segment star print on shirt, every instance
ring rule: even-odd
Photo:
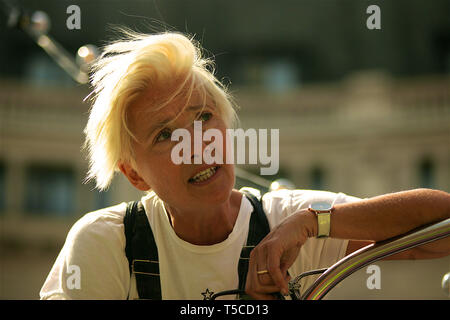
[[[211,300],[212,295],[213,297],[214,292],[208,290],[210,289],[208,287],[205,292],[201,293],[202,294],[204,298],[203,300]]]

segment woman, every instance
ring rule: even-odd
[[[158,248],[162,299],[206,299],[213,293],[238,287],[238,262],[241,251],[246,242],[253,206],[239,190],[233,189],[235,181],[233,164],[226,161],[227,145],[216,151],[224,161],[210,164],[195,161],[210,143],[203,142],[200,152],[194,146],[187,158],[193,161],[176,165],[171,156],[177,141],[171,138],[176,129],[185,129],[194,136],[194,121],[200,121],[203,130],[216,129],[225,137],[227,128],[233,127],[236,118],[231,98],[213,75],[211,62],[203,58],[199,47],[182,34],[137,35],[129,33],[125,39],[109,45],[95,66],[93,80],[93,104],[85,132],[90,161],[89,179],[96,179],[98,189],[107,188],[116,170],[125,175],[133,186],[147,193],[142,202]],[[284,190],[265,194],[262,203],[271,231],[251,253],[246,281],[246,292],[256,299],[272,299],[275,292],[287,293],[287,280],[301,272],[328,266],[369,242],[382,240],[408,231],[421,225],[450,217],[450,194],[441,191],[420,189],[385,195],[365,200],[324,191]],[[135,276],[131,274],[125,251],[124,218],[126,207],[124,203],[84,215],[73,227],[41,291],[41,299],[138,299]],[[444,239],[418,249],[399,254],[396,258],[427,258],[447,255],[450,250],[449,241]],[[313,209],[318,200],[332,205],[324,215]],[[72,270],[79,270],[76,278]],[[327,237],[318,240],[318,235]]]

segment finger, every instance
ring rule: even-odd
[[[248,277],[246,287],[246,293],[250,295],[252,298],[257,299],[269,300],[274,299],[273,294],[279,292],[278,286],[274,285],[270,277],[271,285],[263,285],[259,279],[262,275],[257,275],[256,272],[252,275],[248,274]],[[266,273],[264,276],[268,276]]]
[[[288,287],[286,279],[286,272],[282,272],[281,268],[280,267],[280,258],[281,258],[278,254],[274,253],[272,254],[268,254],[267,264],[270,275],[272,280],[282,294],[288,294]]]
[[[285,280],[288,284],[291,279],[289,275],[288,270],[292,265],[297,257],[299,252],[299,248],[296,248],[289,250],[284,254],[282,259],[281,261],[280,268],[282,273],[286,278]]]
[[[261,287],[264,286],[268,288],[269,292],[273,293],[276,292],[281,292],[286,295],[288,292],[288,281],[286,277],[286,272],[282,272],[280,269],[280,261],[279,254],[277,254],[277,248],[273,246],[269,246],[265,245],[256,248],[252,255],[253,261],[257,260],[258,262],[256,265],[258,266],[256,271],[257,277],[254,281],[256,291],[262,292],[266,292],[267,290],[262,290]],[[264,271],[268,270],[266,274],[258,274],[258,272]],[[272,266],[270,263],[270,260],[274,262]],[[277,281],[275,277],[278,277]]]
[[[275,295],[271,294],[262,294],[256,293],[258,294],[250,294],[252,298],[256,299],[257,300],[277,300],[277,297]]]
[[[267,261],[267,251],[265,250],[259,250],[259,251],[256,257],[257,262],[256,275],[256,282],[263,286],[267,286],[274,285],[274,283],[268,269],[266,259]],[[262,272],[267,272],[265,273],[260,273]]]
[[[264,286],[254,287],[250,285],[247,285],[245,291],[250,296],[255,299],[265,299],[265,300],[269,299],[273,299],[274,295],[272,294],[277,293],[279,292],[279,291],[278,287],[273,285],[271,286]]]
[[[259,284],[258,285],[257,272],[257,261],[256,263],[257,257],[257,252],[253,249],[250,254],[250,256],[248,270],[246,281],[246,285],[245,289],[246,293],[256,299],[257,298],[256,294],[256,289]]]
[[[260,284],[262,286],[270,286],[274,285],[274,281],[272,280],[271,276],[267,270],[267,273],[263,274],[257,274],[256,278],[256,282]]]
[[[267,270],[267,273],[263,274],[258,274],[258,271],[257,274],[257,282],[262,286],[270,286],[274,285],[274,283],[270,275]]]
[[[267,294],[272,294],[280,292],[278,286],[274,285],[270,285],[268,286],[259,286],[257,287],[252,290],[254,293]]]
[[[269,274],[258,274],[258,271],[265,270],[264,267],[266,265],[259,266],[257,261],[261,261],[265,263],[265,259],[260,257],[264,257],[265,255],[263,250],[252,251],[250,257],[249,266],[245,290],[247,294],[251,296],[256,299],[273,299],[273,296],[271,294],[279,292],[279,288],[274,284]]]

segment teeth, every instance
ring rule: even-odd
[[[216,172],[217,168],[218,167],[212,167],[200,172],[190,179],[191,181],[195,182],[199,182],[204,181],[210,178]]]

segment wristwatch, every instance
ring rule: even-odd
[[[324,201],[317,201],[319,202],[314,202],[309,205],[308,210],[313,213],[317,216],[318,228],[318,232],[317,237],[320,238],[324,237],[328,237],[330,233],[330,217],[332,210],[333,212],[333,207],[332,203]]]

